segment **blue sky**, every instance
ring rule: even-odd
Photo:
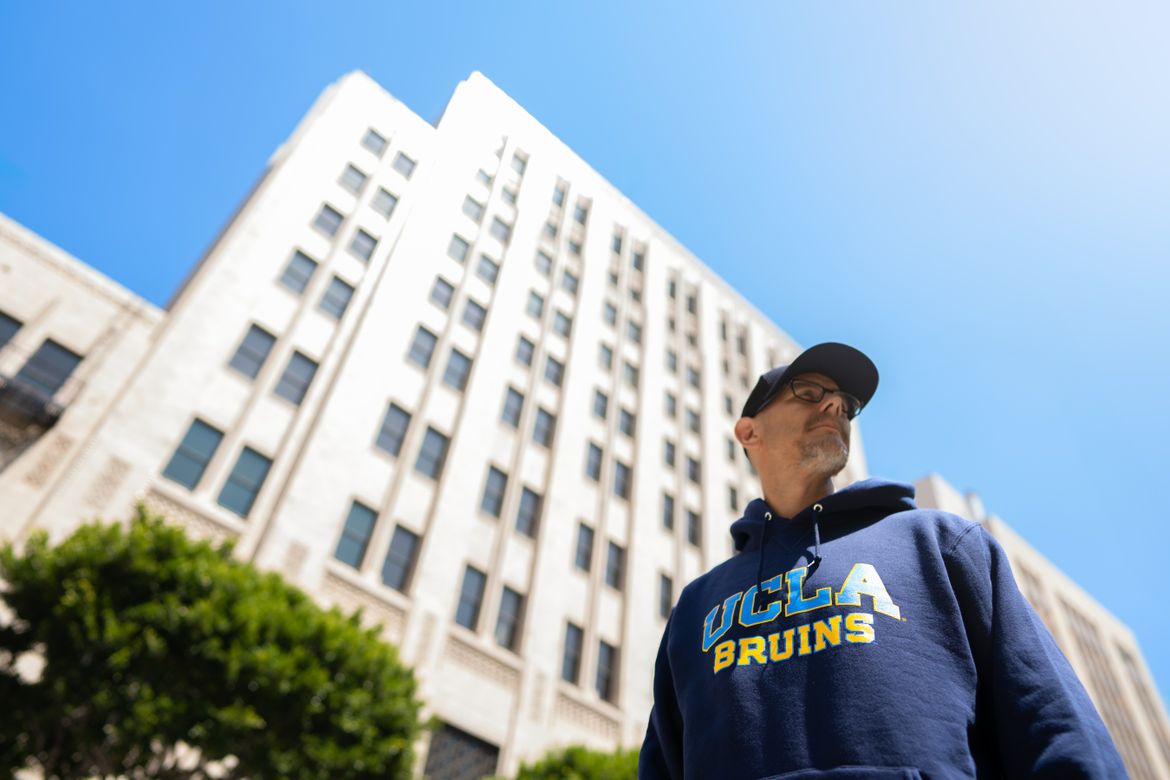
[[[882,370],[882,387],[861,420],[872,473],[908,481],[933,470],[983,502],[1135,630],[1164,697],[1170,697],[1170,636],[1161,589],[1168,542],[1164,465],[1170,426],[1160,404],[1169,394],[1170,190],[1170,5],[1122,0],[1114,3],[841,4],[768,2],[698,3],[287,4],[260,3],[8,4],[0,13],[0,89],[6,109],[0,128],[0,209],[153,302],[164,303],[320,90],[347,71],[362,68],[426,119],[435,120],[457,82],[475,69],[486,74],[799,341],[845,340],[867,350]]]

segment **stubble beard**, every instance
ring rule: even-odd
[[[849,450],[848,445],[837,436],[830,432],[801,444],[801,466],[812,472],[829,478],[842,471],[848,460]]]

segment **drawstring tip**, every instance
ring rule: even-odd
[[[819,555],[815,555],[807,567],[806,576],[811,576],[815,572],[822,560]]]

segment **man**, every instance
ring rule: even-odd
[[[1003,550],[981,526],[940,511],[916,508],[911,486],[871,479],[834,491],[831,480],[848,461],[851,421],[874,395],[879,373],[865,354],[845,345],[826,342],[760,377],[735,426],[735,435],[758,471],[763,492],[730,527],[739,553],[686,586],[668,622],[656,662],[653,709],[639,761],[639,778],[710,778],[1125,777],[1122,761],[1085,691],[1044,626],[1020,594]]]

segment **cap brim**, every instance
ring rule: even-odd
[[[842,343],[828,342],[813,346],[804,351],[787,367],[758,403],[757,413],[773,400],[788,381],[802,374],[811,373],[823,374],[834,380],[840,389],[856,397],[864,408],[875,394],[879,379],[878,371],[874,363],[861,351]],[[757,386],[756,391],[763,389]]]

